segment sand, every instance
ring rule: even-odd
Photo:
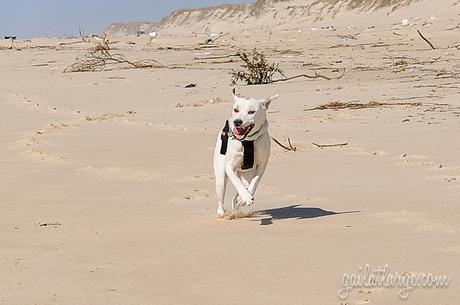
[[[199,45],[207,36],[160,36],[150,46],[146,37],[117,38],[112,47],[132,60],[153,58],[170,68],[128,69],[81,73],[61,73],[77,57],[83,57],[95,43],[58,44],[75,40],[35,39],[15,43],[22,50],[7,49],[9,42],[0,42],[0,109],[1,117],[0,182],[0,304],[347,304],[396,304],[402,301],[396,288],[355,288],[346,301],[337,297],[344,273],[358,273],[358,267],[368,264],[373,268],[388,264],[393,272],[416,274],[428,272],[453,278],[447,289],[414,289],[405,304],[457,304],[460,297],[460,245],[460,154],[460,70],[459,31],[456,20],[442,19],[422,27],[382,25],[370,28],[357,22],[355,28],[287,30],[270,33],[259,31],[227,35],[209,49]],[[241,95],[262,97],[280,94],[269,110],[270,133],[284,144],[290,138],[297,151],[286,151],[274,143],[270,163],[257,195],[255,205],[243,213],[255,212],[252,217],[216,220],[211,161],[215,136],[231,111],[231,71],[239,67],[238,57],[210,60],[194,58],[226,55],[255,47],[264,51],[270,60],[278,62],[288,76],[302,73],[336,75],[335,69],[348,68],[342,80],[302,79],[262,86],[236,86]],[[328,102],[375,102],[391,104],[368,109],[308,110]],[[438,48],[433,51],[416,33],[416,27]],[[343,147],[320,148],[312,144],[349,143]],[[189,83],[197,83],[196,88],[183,88]],[[404,65],[394,64],[404,58]],[[230,187],[229,200],[235,191]]]

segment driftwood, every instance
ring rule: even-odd
[[[131,61],[127,59],[124,55],[120,54],[111,54],[109,50],[101,47],[99,45],[89,51],[91,52],[85,58],[77,61],[64,69],[63,73],[76,72],[90,72],[101,71],[105,69],[108,64],[124,64],[132,68],[158,68],[165,67],[158,62],[154,60],[149,60]]]
[[[287,81],[293,80],[299,78],[305,78],[314,79],[321,78],[326,80],[330,80],[341,79],[345,74],[347,70],[348,69],[344,69],[342,73],[339,76],[335,77],[326,76],[318,73],[316,71],[314,75],[312,75],[302,74],[290,77],[288,77],[280,79],[273,80],[269,82],[268,83],[268,84],[273,83]]]
[[[431,42],[426,38],[425,38],[421,32],[417,29],[417,31],[421,38],[426,42],[427,42],[432,49],[436,49],[435,48]]]
[[[236,61],[232,59],[228,59],[230,60],[222,61],[209,61],[211,62],[205,61],[199,61],[196,63],[205,64],[224,64],[233,63]]]
[[[448,31],[449,31],[453,30],[458,29],[460,28],[460,23],[458,24],[454,27],[450,28],[445,29]]]
[[[284,145],[275,138],[273,137],[271,137],[272,140],[281,147],[288,151],[297,151],[297,148],[292,145],[290,138],[288,138],[288,143],[289,147]]]
[[[41,227],[54,226],[54,227],[59,226],[61,226],[61,223],[55,222],[46,222],[42,223],[37,224]]]
[[[196,57],[193,59],[198,60],[206,60],[223,59],[233,57],[239,57],[240,55],[240,53],[236,53],[234,54],[225,55],[219,56],[201,57]]]
[[[58,45],[60,46],[72,45],[75,44],[86,43],[86,41],[80,40],[76,41],[68,42],[63,42]]]
[[[349,144],[347,143],[330,144],[323,144],[311,143],[314,145],[322,149],[324,148],[337,147],[341,147],[346,146]]]

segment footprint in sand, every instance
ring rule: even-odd
[[[112,123],[145,126],[144,122],[135,121],[134,117],[136,113],[132,111],[128,111],[123,113],[108,113],[100,115],[88,115],[64,122],[54,122],[40,130],[32,132],[25,138],[20,141],[27,149],[22,153],[28,159],[66,166],[76,169],[78,172],[89,173],[98,177],[106,179],[118,179],[130,181],[148,181],[157,178],[157,176],[139,169],[133,168],[122,168],[111,166],[97,166],[90,160],[75,159],[67,156],[61,152],[53,152],[46,148],[50,145],[46,145],[49,140],[54,138],[48,138],[51,136],[59,135],[60,133],[67,132],[71,130],[85,127],[95,123]]]
[[[39,111],[48,113],[66,115],[73,116],[78,114],[77,111],[64,107],[56,105],[51,105],[49,104],[41,98],[36,96],[32,97],[28,96],[23,96],[16,94],[11,94],[6,97],[6,100],[10,100],[12,104],[18,105],[26,108],[31,111]]]
[[[460,181],[460,176],[458,175],[460,167],[447,165],[432,161],[426,156],[422,155],[411,155],[403,154],[402,157],[398,157],[403,160],[395,164],[399,165],[417,167],[425,168],[434,172],[441,172],[442,174],[427,177],[427,179],[433,179],[438,180],[445,181],[450,183]]]
[[[137,181],[141,182],[150,181],[159,178],[152,174],[141,170],[133,169],[126,169],[115,167],[110,167],[106,166],[102,167],[97,167],[92,165],[88,165],[77,169],[77,171],[90,174],[107,180],[116,180],[133,181]]]
[[[200,173],[202,174],[197,174],[190,176],[181,177],[177,179],[174,180],[177,182],[185,182],[183,183],[192,182],[194,183],[199,182],[206,182],[213,181],[213,174],[211,173]]]
[[[368,148],[361,147],[354,145],[349,145],[347,148],[347,153],[348,155],[357,156],[368,156],[379,157],[386,156],[387,154],[384,150],[380,150],[376,149],[373,150]]]
[[[198,189],[187,189],[189,190],[178,191],[179,195],[175,197],[169,199],[170,202],[179,203],[191,202],[198,201],[206,200],[212,198],[214,198],[214,194],[209,191],[202,190]]]

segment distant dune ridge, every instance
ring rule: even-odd
[[[242,30],[274,30],[300,28],[315,23],[328,22],[332,19],[350,25],[357,22],[370,24],[377,23],[400,22],[402,18],[420,17],[425,14],[428,18],[432,14],[444,15],[453,14],[451,6],[459,4],[459,0],[320,0],[259,0],[252,4],[225,5],[191,10],[178,10],[162,20],[160,27],[160,33],[173,34],[179,34],[185,31],[189,33],[234,32]]]
[[[143,23],[113,24],[108,28],[107,33],[111,35],[131,35],[142,29],[158,30],[162,34],[204,34],[224,32],[238,32],[242,30],[277,30],[301,28],[314,24],[325,25],[333,19],[334,24],[352,26],[359,24],[370,25],[400,23],[402,18],[412,19],[410,18],[452,17],[456,14],[452,7],[460,4],[460,0],[258,0],[254,3],[244,4],[227,4],[196,9],[181,9],[175,11],[163,19],[160,24]]]
[[[147,33],[158,30],[160,24],[155,22],[132,22],[130,23],[114,23],[108,26],[105,32],[108,36],[116,37],[132,35],[136,35],[139,31]]]

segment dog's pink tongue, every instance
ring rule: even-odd
[[[233,133],[236,135],[244,135],[245,129],[243,128],[235,128],[237,127],[233,128]]]

